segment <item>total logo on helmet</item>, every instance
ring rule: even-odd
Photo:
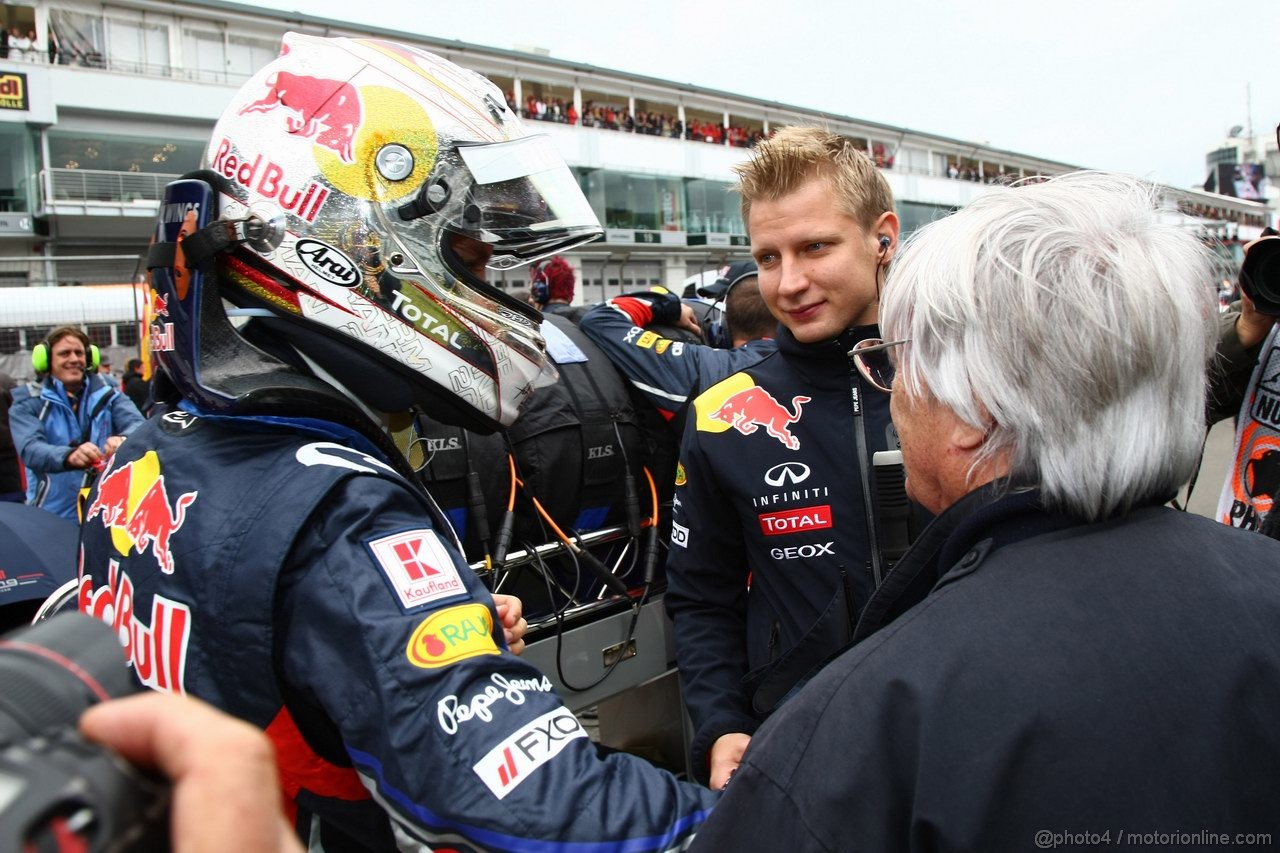
[[[810,401],[811,397],[796,395],[791,401],[794,412],[775,399],[770,392],[754,383],[750,376],[739,373],[713,386],[695,400],[696,430],[708,432],[723,432],[731,428],[744,435],[751,435],[763,428],[766,434],[778,441],[789,450],[799,450],[800,439],[792,433],[790,427],[801,420],[803,404]]]
[[[149,549],[163,573],[172,574],[175,569],[170,540],[183,526],[187,510],[199,496],[197,491],[183,493],[171,502],[156,451],[148,451],[144,456],[117,469],[109,470],[98,484],[96,495],[85,513],[84,524],[97,520],[110,531],[113,545],[123,557],[132,551],[141,554]]]

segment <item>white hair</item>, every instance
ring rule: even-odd
[[[1086,519],[1100,519],[1152,499],[1167,499],[1193,474],[1202,447],[1207,363],[1214,350],[1216,327],[1207,252],[1189,232],[1157,220],[1157,190],[1130,178],[1082,171],[1039,183],[991,189],[962,210],[919,231],[908,240],[889,272],[880,312],[886,340],[911,339],[897,354],[901,388],[914,396],[928,394],[988,436],[971,472],[985,461],[1006,454],[1013,482],[1038,487],[1046,503]]]

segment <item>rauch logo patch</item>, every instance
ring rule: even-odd
[[[493,624],[488,609],[481,604],[468,604],[451,608],[432,614],[415,629],[406,648],[407,659],[415,666],[427,669],[442,667],[470,657],[501,654],[492,636]]]

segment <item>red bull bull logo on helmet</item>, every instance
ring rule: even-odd
[[[189,607],[156,594],[152,599],[150,625],[144,624],[134,613],[134,584],[126,573],[121,571],[116,560],[109,561],[107,584],[95,589],[92,577],[83,571],[83,552],[81,552],[81,577],[78,589],[78,610],[111,625],[124,648],[126,658],[143,684],[155,690],[184,694],[185,661],[190,636],[191,614]]]
[[[287,132],[314,139],[315,144],[331,149],[346,163],[354,163],[353,140],[362,120],[361,100],[357,89],[348,82],[280,71],[268,77],[268,90],[260,99],[242,108],[238,114],[271,112],[281,108],[288,112],[285,121]]]
[[[756,385],[750,377],[744,374],[737,374],[709,389],[695,400],[695,409],[697,416],[697,429],[701,431],[720,432],[732,428],[744,435],[750,435],[763,428],[766,434],[777,440],[790,450],[798,450],[800,446],[799,438],[792,434],[790,426],[801,419],[803,404],[811,400],[806,396],[792,397],[793,412],[777,400],[765,389]]]
[[[140,555],[149,549],[163,573],[172,574],[175,569],[170,540],[183,526],[187,508],[197,499],[198,491],[181,494],[171,503],[156,452],[150,450],[140,459],[108,472],[98,484],[97,492],[85,515],[85,525],[96,519],[111,532],[113,544],[123,557],[132,551]]]

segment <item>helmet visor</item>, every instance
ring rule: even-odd
[[[468,203],[448,227],[494,248],[488,266],[495,269],[508,269],[574,247],[595,238],[600,232],[600,224],[573,175],[548,136],[536,135],[499,143],[459,146],[457,151],[473,182]]]

